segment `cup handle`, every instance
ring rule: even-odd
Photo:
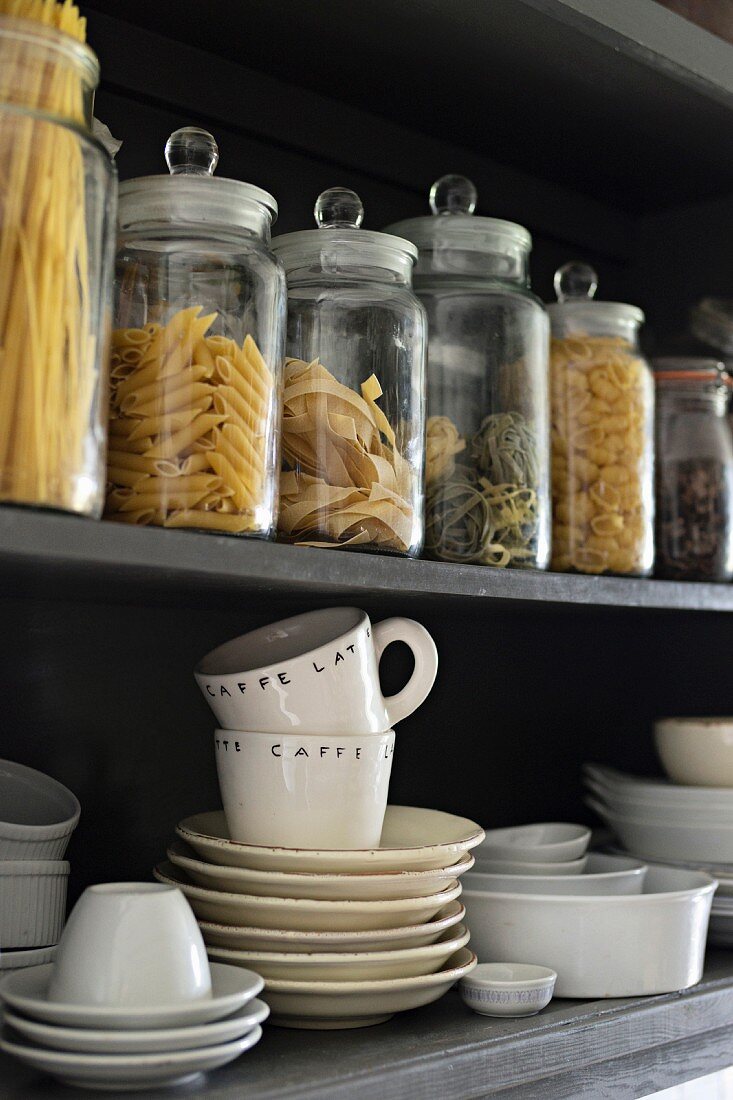
[[[395,617],[383,621],[373,626],[373,641],[378,663],[387,646],[396,641],[405,642],[412,651],[415,663],[415,667],[411,678],[401,691],[384,699],[385,708],[392,726],[413,712],[422,704],[432,688],[437,674],[438,664],[438,656],[436,646],[429,632],[419,623],[410,619]]]

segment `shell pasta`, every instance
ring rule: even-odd
[[[270,507],[266,472],[270,466],[276,393],[273,376],[250,335],[241,344],[224,336],[208,335],[219,315],[203,315],[200,305],[176,311],[165,324],[115,330],[112,335],[110,448],[108,466],[107,517],[122,522],[235,533],[260,532]]]

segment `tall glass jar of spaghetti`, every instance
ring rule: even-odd
[[[283,470],[281,478],[279,534],[285,542],[416,556],[423,541],[423,489],[426,327],[425,311],[412,290],[412,268],[418,252],[410,242],[395,236],[362,229],[363,207],[357,194],[344,188],[333,188],[320,195],[314,208],[318,228],[276,238],[272,245],[286,268],[288,287],[287,353],[282,428]]]
[[[389,227],[419,247],[414,286],[429,315],[427,409],[425,555],[441,561],[507,568],[547,568],[550,550],[549,424],[547,377],[549,324],[542,304],[529,288],[530,233],[520,225],[474,214],[477,196],[471,180],[451,174],[434,182],[430,195],[431,215],[411,219]]]
[[[284,272],[270,249],[270,228],[278,210],[272,195],[250,184],[213,176],[219,155],[213,136],[202,130],[186,127],[169,136],[165,153],[170,174],[129,180],[120,186],[119,233],[115,280],[115,324],[112,335],[106,517],[119,522],[264,537],[274,534],[279,464],[278,430],[286,302]]]
[[[554,279],[558,302],[549,307],[552,328],[551,371],[553,526],[553,570],[643,576],[651,574],[654,560],[654,387],[651,369],[639,350],[638,334],[645,315],[633,305],[593,300],[597,285],[596,273],[585,264],[570,263],[559,269]]]
[[[106,407],[104,386],[110,327],[110,296],[116,202],[116,171],[108,154],[92,135],[92,102],[99,75],[98,60],[85,43],[85,21],[73,3],[0,0],[0,341],[0,503],[45,507],[100,518],[103,504]]]

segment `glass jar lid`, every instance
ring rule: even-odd
[[[435,181],[430,190],[429,201],[432,214],[405,220],[389,227],[390,231],[396,232],[413,242],[420,251],[434,249],[448,249],[454,252],[482,252],[496,254],[508,248],[530,252],[532,244],[531,234],[523,227],[515,223],[485,216],[476,216],[477,190],[470,178],[455,174],[448,174]]]
[[[611,327],[624,324],[638,326],[644,322],[645,316],[640,308],[629,304],[605,301],[596,301],[594,297],[598,286],[598,275],[591,266],[582,262],[571,261],[558,268],[554,277],[554,287],[558,301],[546,306],[551,319],[559,321],[571,318],[575,324],[587,323],[595,328],[607,324]]]
[[[362,229],[364,208],[360,198],[354,191],[340,187],[333,187],[319,194],[314,207],[314,217],[318,228],[285,234],[273,239],[272,248],[284,265],[286,274],[297,269],[314,268],[331,271],[365,266],[386,269],[403,275],[407,264],[409,271],[417,258],[417,249],[408,241],[390,234]]]
[[[277,218],[277,203],[271,194],[256,186],[232,179],[218,178],[213,176],[219,157],[217,144],[213,136],[205,130],[194,127],[184,127],[171,134],[165,146],[165,157],[170,174],[140,177],[121,183],[119,190],[119,223],[122,230],[160,222],[169,225],[206,225],[232,229],[247,229],[269,234],[269,227]]]
[[[659,383],[678,383],[694,385],[707,385],[716,383],[721,387],[730,386],[732,380],[726,369],[725,364],[712,358],[706,358],[686,356],[655,358],[652,363],[655,381]]]

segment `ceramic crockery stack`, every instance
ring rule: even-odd
[[[378,846],[386,807],[394,744],[393,726],[416,709],[428,695],[438,670],[435,644],[425,628],[410,619],[394,618],[372,625],[365,612],[352,608],[330,608],[301,615],[266,626],[218,647],[201,661],[194,674],[221,727],[215,734],[215,752],[223,805],[231,838],[250,844],[354,849]],[[379,660],[386,646],[397,641],[405,642],[413,653],[415,668],[406,686],[394,696],[384,698],[379,682]]]
[[[367,848],[302,848],[259,845],[231,840],[223,812],[200,814],[180,822],[166,861],[155,870],[157,880],[180,886],[195,912],[211,959],[255,970],[265,977],[265,999],[272,1009],[272,1023],[295,1027],[338,1028],[366,1026],[384,1021],[394,1013],[435,1001],[459,978],[473,969],[476,959],[468,949],[459,877],[473,865],[471,850],[482,841],[485,832],[472,821],[434,810],[388,805],[380,844]]]
[[[76,905],[65,928],[54,962],[10,974],[0,984],[0,997],[5,1004],[4,1027],[0,1047],[27,1064],[78,1088],[140,1089],[181,1083],[233,1060],[258,1042],[268,1006],[255,999],[264,984],[261,977],[249,970],[221,963],[209,964],[201,934],[186,899],[176,887],[154,883],[113,883],[90,887]]]
[[[0,972],[49,962],[53,957],[65,917],[69,863],[63,858],[72,833],[79,820],[80,808],[77,798],[62,784],[38,771],[10,761],[0,760]]]

